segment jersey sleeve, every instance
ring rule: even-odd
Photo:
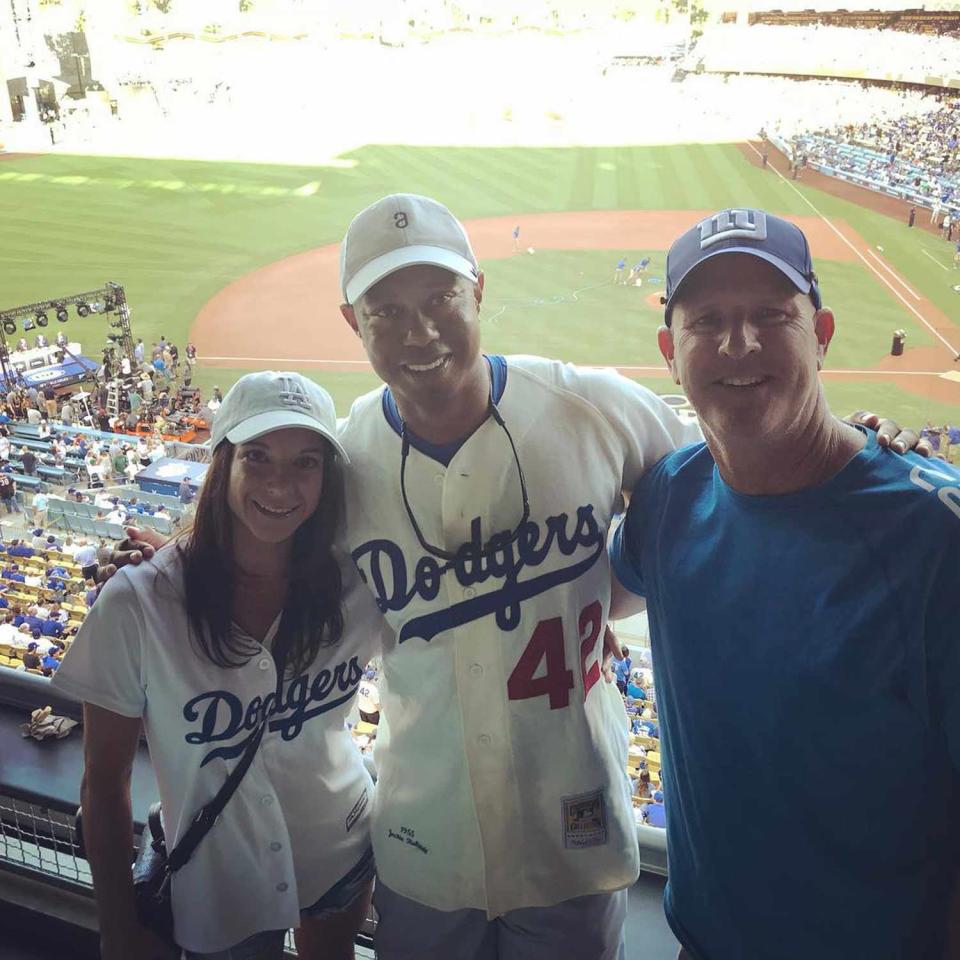
[[[387,639],[393,636],[393,632],[369,588],[363,583],[351,557],[339,557],[343,578],[344,618],[344,640],[364,665],[380,654]]]
[[[573,389],[591,403],[601,414],[614,432],[624,451],[624,464],[621,490],[632,491],[643,473],[669,453],[704,439],[697,421],[682,421],[671,407],[650,390],[610,369],[588,369],[565,364],[562,375]]]
[[[143,616],[134,589],[122,570],[103,589],[95,604],[91,607],[77,636],[52,680],[54,687],[61,693],[81,701],[88,702],[127,717],[139,717],[143,715],[146,703],[146,685],[142,667]]]

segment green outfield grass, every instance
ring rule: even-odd
[[[369,146],[345,155],[335,168],[63,156],[7,159],[0,163],[0,308],[97,287],[109,279],[124,283],[133,311],[134,332],[149,343],[161,333],[181,344],[201,305],[231,280],[282,257],[339,240],[350,217],[365,204],[392,190],[423,192],[444,200],[463,218],[547,211],[610,209],[715,209],[730,205],[753,205],[792,215],[812,215],[806,195],[826,217],[851,224],[915,288],[952,317],[958,315],[960,297],[951,287],[960,280],[948,244],[885,217],[799,184],[800,195],[771,172],[752,167],[734,145],[683,145],[652,148],[500,149]],[[614,257],[609,251],[559,250],[486,263],[485,347],[496,352],[534,352],[582,362],[645,366],[660,364],[654,333],[660,317],[644,300],[656,283],[643,290],[612,285]],[[828,359],[833,369],[871,367],[886,353],[893,328],[907,328],[910,345],[929,345],[934,339],[861,263],[820,262],[818,266],[826,299],[838,315],[838,333]],[[828,382],[828,395],[839,408],[875,407],[908,423],[960,421],[960,409],[917,397],[879,375],[869,382]],[[344,411],[350,399],[377,382],[372,374],[307,371],[327,385]],[[106,332],[103,318],[71,319],[68,330],[92,354]],[[200,369],[197,383],[227,387],[243,371]],[[652,255],[651,276],[662,276],[663,251],[624,251],[629,258]],[[270,326],[265,324],[263,354],[272,357]],[[668,380],[650,379],[653,389],[671,390]]]

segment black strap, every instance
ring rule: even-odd
[[[216,821],[246,773],[261,742],[267,722],[266,716],[247,745],[241,758],[213,799],[200,809],[174,850],[168,853],[167,866],[168,873],[174,873],[187,863],[201,841]]]

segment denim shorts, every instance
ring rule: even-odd
[[[330,913],[343,912],[364,891],[375,874],[375,866],[372,848],[368,848],[357,864],[313,904],[301,911],[301,917],[318,918]],[[272,930],[260,932],[229,948],[212,953],[198,953],[184,951],[183,960],[282,960],[287,930]]]

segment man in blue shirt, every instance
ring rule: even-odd
[[[669,368],[698,413],[706,440],[668,455],[641,478],[611,548],[616,576],[628,590],[646,597],[656,667],[670,865],[664,908],[687,957],[697,960],[850,960],[932,960],[960,955],[948,944],[948,924],[960,920],[956,891],[960,861],[960,657],[955,606],[960,593],[960,471],[915,455],[893,456],[871,435],[832,417],[817,377],[834,331],[834,315],[823,307],[806,239],[797,227],[759,210],[729,210],[703,221],[676,241],[668,254],[665,326],[658,337]],[[631,612],[618,588],[612,616]],[[730,783],[750,786],[750,805]]]
[[[652,802],[644,807],[644,818],[646,823],[650,826],[662,828],[666,828],[666,818],[664,802],[664,796],[662,791],[658,790],[653,793]]]
[[[616,684],[622,695],[626,696],[632,661],[628,647],[623,646],[621,650],[621,656],[619,660],[614,661],[614,665]]]

